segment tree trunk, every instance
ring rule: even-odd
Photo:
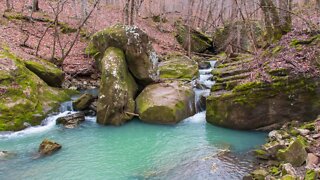
[[[280,2],[279,0],[280,23],[281,29],[283,34],[287,33],[291,30],[292,22],[291,17],[291,13],[290,13],[292,9],[292,0],[281,0]]]
[[[33,0],[32,3],[32,11],[35,12],[41,10],[39,8],[39,4],[38,0]]]
[[[87,14],[88,14],[87,9],[87,0],[81,0],[81,7],[82,15],[82,19],[86,18]]]
[[[131,0],[127,0],[125,1],[124,12],[124,23],[125,25],[129,25],[129,1]]]
[[[11,9],[10,0],[6,0],[6,11],[10,10]]]
[[[135,7],[135,0],[131,0],[131,4],[130,17],[130,21],[129,25],[133,26],[134,24],[134,19],[135,15],[134,17]]]
[[[316,0],[317,8],[319,12],[320,10],[320,0]]]

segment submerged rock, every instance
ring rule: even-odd
[[[26,128],[25,124],[35,125],[39,125],[47,113],[58,107],[60,102],[69,99],[69,94],[65,91],[50,87],[41,79],[35,74],[25,67],[24,61],[7,50],[0,51],[0,117],[0,131],[17,131]]]
[[[179,122],[182,120],[195,114],[195,104],[194,93],[191,85],[180,83],[182,82],[173,82],[169,83],[163,83],[150,85],[145,88],[142,92],[136,99],[136,110],[139,115],[141,120],[149,123],[166,124],[174,124]]]
[[[96,98],[92,95],[87,93],[84,94],[79,97],[79,98],[74,101],[73,102],[73,108],[76,110],[84,110],[88,108],[89,108],[89,107],[94,100]]]
[[[159,67],[158,67],[161,79],[172,79],[191,80],[197,78],[199,75],[198,63],[188,57],[183,55],[170,55],[166,60],[159,63]]]
[[[4,160],[12,158],[15,156],[16,156],[16,154],[8,151],[0,151],[0,160]]]
[[[39,150],[38,151],[42,156],[51,155],[62,148],[63,147],[59,144],[53,141],[46,139],[44,140],[43,140],[39,147]]]
[[[126,63],[124,54],[122,50],[117,48],[112,47],[107,49],[101,62],[102,71],[100,88],[100,92],[97,104],[97,121],[99,124],[110,125],[120,125],[131,119],[134,117],[130,114],[134,113],[135,107],[135,103],[134,98],[136,94],[137,90],[137,85],[134,79],[128,71],[127,63]]]
[[[57,124],[62,124],[65,128],[69,128],[70,129],[78,127],[78,126],[81,122],[85,121],[85,113],[83,112],[76,112],[78,113],[74,113],[63,117],[58,118],[56,121]]]
[[[98,64],[101,64],[100,61],[104,55],[105,51],[110,47],[115,47],[120,49],[124,51],[126,61],[129,69],[132,74],[137,80],[137,82],[145,85],[155,81],[158,79],[157,68],[158,59],[156,54],[153,48],[150,40],[147,34],[140,29],[134,26],[133,27],[121,25],[117,24],[119,25],[112,26],[93,35],[92,39],[91,50],[97,53],[96,59],[98,59]]]
[[[64,80],[64,72],[56,67],[55,65],[49,62],[42,60],[38,62],[32,61],[26,61],[25,64],[27,68],[38,76],[50,86],[55,87],[61,87],[62,84]]]

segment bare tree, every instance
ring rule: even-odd
[[[6,0],[6,11],[10,11],[11,9],[11,7],[10,0]]]
[[[131,5],[130,16],[130,20],[129,25],[132,25],[130,26],[134,25],[135,10],[135,0],[131,0]]]
[[[124,10],[124,24],[127,25],[129,24],[129,8],[130,0],[125,0],[125,4],[124,8],[123,12]]]
[[[33,0],[32,3],[32,11],[35,12],[40,10],[39,5],[39,1],[37,0]]]

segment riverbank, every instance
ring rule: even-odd
[[[316,120],[304,123],[300,123],[297,121],[293,121],[288,123],[278,130],[274,130],[269,133],[267,143],[261,146],[261,149],[255,150],[256,157],[261,160],[260,163],[260,168],[252,172],[246,179],[287,179],[297,179],[314,180],[320,177],[319,161],[320,133],[320,119],[319,116]]]

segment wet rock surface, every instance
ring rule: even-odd
[[[38,151],[41,156],[44,156],[51,155],[61,149],[62,147],[61,145],[53,141],[46,139],[42,141],[39,147],[39,150]]]
[[[63,117],[58,118],[56,121],[57,124],[61,124],[66,128],[70,129],[78,127],[81,122],[85,121],[85,113],[83,112],[75,112],[77,113],[73,113]]]

